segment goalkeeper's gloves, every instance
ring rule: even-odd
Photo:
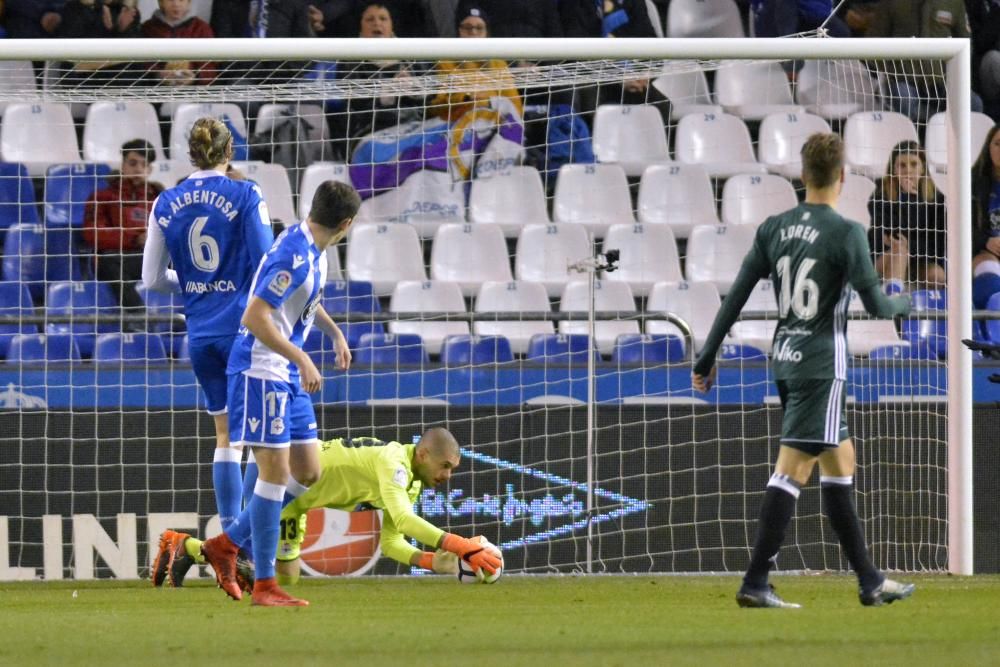
[[[491,574],[495,574],[501,567],[502,561],[492,551],[485,549],[481,543],[470,539],[463,538],[454,534],[446,533],[441,543],[441,548],[455,554],[467,562],[474,568],[480,568]]]
[[[458,559],[457,555],[440,549],[435,552],[422,552],[418,566],[424,569],[433,571],[438,574],[458,575]]]

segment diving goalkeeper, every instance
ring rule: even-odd
[[[414,514],[413,507],[423,488],[430,488],[447,482],[460,461],[459,445],[452,434],[444,428],[431,428],[424,433],[416,445],[405,445],[395,442],[385,443],[373,438],[333,439],[322,443],[320,455],[321,476],[309,489],[282,509],[277,574],[283,583],[293,583],[299,576],[299,548],[304,538],[304,519],[308,510],[321,507],[350,511],[361,505],[383,510],[380,544],[383,552],[398,562],[442,573],[457,573],[457,556],[493,574],[500,565],[500,560],[476,542],[445,532]],[[166,577],[171,586],[180,586],[187,572],[194,563],[205,564],[200,552],[201,542],[186,533],[166,531],[160,541],[169,552]],[[436,551],[421,551],[407,542],[408,536]]]

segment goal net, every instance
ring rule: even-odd
[[[148,201],[195,170],[187,156],[187,132],[200,116],[222,118],[234,136],[236,176],[257,182],[278,229],[305,218],[318,183],[331,179],[352,183],[364,200],[349,239],[329,252],[323,303],[347,334],[355,360],[347,373],[334,370],[332,344],[314,331],[306,344],[327,378],[315,399],[322,438],[371,436],[408,443],[430,426],[447,426],[463,446],[463,462],[446,487],[424,490],[415,508],[422,517],[461,535],[482,534],[503,548],[508,572],[688,573],[742,571],[748,562],[759,506],[777,451],[781,412],[768,362],[795,351],[770,347],[778,309],[769,280],[759,283],[721,351],[718,386],[704,396],[691,389],[691,365],[761,221],[802,201],[799,149],[808,134],[833,131],[844,137],[848,167],[838,211],[866,227],[886,290],[910,293],[915,312],[902,321],[870,320],[856,298],[848,313],[848,424],[858,452],[857,504],[877,566],[897,570],[971,570],[968,359],[957,340],[971,336],[967,295],[968,240],[954,230],[968,220],[966,176],[984,135],[969,127],[966,55],[959,44],[809,39],[747,42],[589,40],[560,42],[485,40],[350,42],[133,40],[127,45],[20,44],[0,61],[0,226],[3,236],[0,345],[0,579],[146,577],[158,534],[168,527],[208,536],[220,531],[211,484],[213,426],[190,366],[181,297],[146,290],[128,270],[140,250]],[[378,555],[379,512],[318,509],[309,514],[302,565],[318,575],[410,572]],[[778,567],[783,570],[847,570],[814,482],[804,489]],[[135,155],[149,162],[148,189],[118,175]]]

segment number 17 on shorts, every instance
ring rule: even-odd
[[[290,446],[291,441],[291,430],[288,418],[290,400],[295,394],[294,389],[286,382],[247,377],[241,373],[230,375],[228,379],[229,426],[231,446],[249,445],[281,448]]]

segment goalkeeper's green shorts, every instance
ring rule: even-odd
[[[305,536],[307,515],[304,513],[298,516],[282,516],[279,525],[279,539],[276,560],[285,562],[297,560],[300,555],[300,548]]]

